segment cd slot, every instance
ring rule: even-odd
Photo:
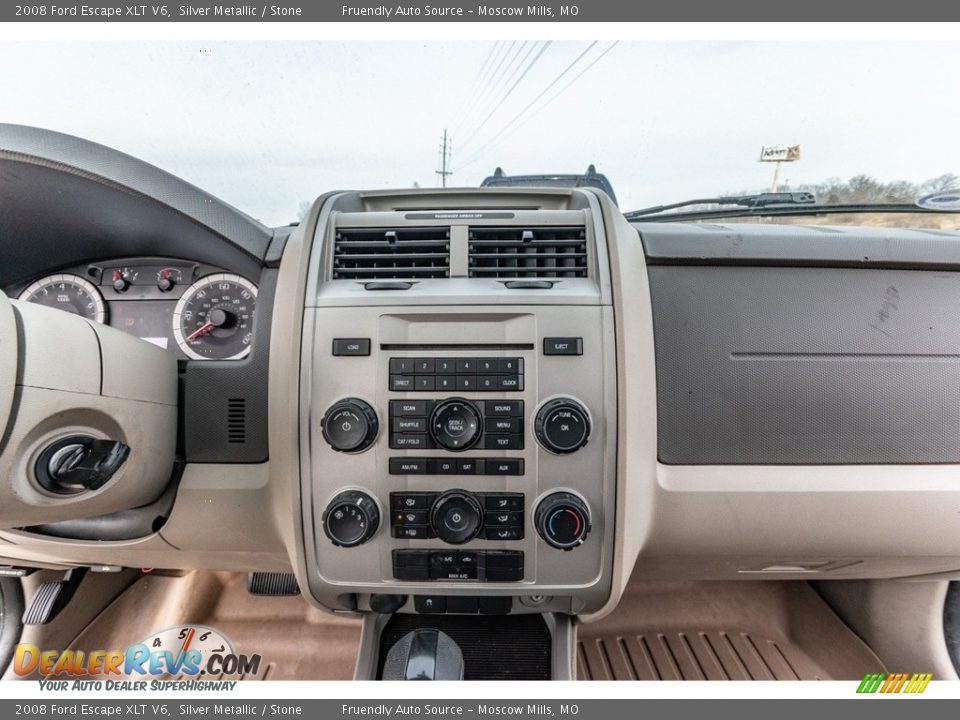
[[[511,351],[534,350],[534,343],[380,343],[380,349],[384,351],[404,351],[415,352],[428,351]]]

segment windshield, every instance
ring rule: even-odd
[[[960,45],[929,42],[579,42],[506,40],[495,42],[99,42],[17,43],[0,44],[0,66],[17,71],[0,73],[0,121],[40,126],[98,141],[162,167],[273,226],[297,221],[313,198],[328,189],[480,185],[499,166],[507,176],[581,174],[590,164],[609,179],[623,211],[686,199],[790,189],[812,189],[820,202],[910,202],[927,190],[956,189],[960,167],[960,144],[955,141],[960,98],[944,81],[946,69],[958,67]],[[869,215],[829,221],[925,224],[933,217]],[[957,216],[946,216],[944,227],[955,227]]]

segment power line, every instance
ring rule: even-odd
[[[542,104],[536,111],[525,118],[509,133],[511,134],[522,128],[528,122],[535,117],[537,113],[541,112],[562,94],[597,63],[617,45],[620,41],[615,41],[602,52],[568,82]]]
[[[506,92],[499,100],[469,137],[461,144],[461,148],[467,146],[470,141],[479,134],[479,133],[496,112],[513,92],[519,84],[536,64],[553,42],[547,40],[533,59],[529,62]],[[532,53],[536,46],[534,46],[524,59],[525,62],[528,56]]]
[[[500,48],[502,41],[496,41],[490,48],[474,80],[469,89],[465,94],[459,108],[452,114],[450,123],[447,125],[453,127],[455,132],[458,127],[465,112],[476,99],[474,91],[480,84],[491,66],[491,61]]]
[[[465,161],[464,165],[477,154],[487,147],[505,132],[509,128],[524,114],[532,107],[569,72],[591,49],[597,45],[599,41],[594,41],[570,63],[526,106],[519,112],[497,133],[483,146],[474,153]]]
[[[481,147],[473,153],[460,165],[453,170],[458,171],[470,164],[477,156],[496,142],[506,133],[545,95],[577,65],[580,61],[600,41],[594,41],[582,52],[560,73],[526,106],[519,112],[497,133]],[[618,44],[619,41],[615,41],[591,62],[556,94],[549,100],[547,104],[557,97]]]
[[[487,97],[493,96],[498,92],[502,80],[527,43],[525,42],[514,52],[517,43],[514,39],[509,45],[505,45],[506,51],[501,55],[494,68],[481,89],[477,93],[475,106],[482,107]],[[461,122],[459,129],[464,128],[471,119],[471,114],[467,113]]]

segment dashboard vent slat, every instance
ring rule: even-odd
[[[488,278],[582,278],[588,276],[585,226],[559,227],[544,226],[531,228],[515,227],[471,227],[469,231],[469,276]]]
[[[229,398],[227,406],[227,440],[229,444],[242,444],[246,442],[246,398]]]
[[[335,240],[332,274],[332,279],[359,279],[363,280],[392,279],[417,279],[444,278],[449,276],[450,238],[449,227],[436,228],[376,228],[338,229]]]

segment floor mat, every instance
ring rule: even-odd
[[[246,591],[244,574],[194,571],[182,576],[155,574],[143,576],[90,623],[70,646],[87,650],[126,647],[161,629],[183,624],[207,625],[216,628],[229,638],[238,652],[248,654],[259,653],[264,660],[256,676],[241,678],[249,680],[347,680],[352,678],[360,639],[361,621],[356,618],[340,616],[313,608],[301,596],[281,597],[252,596]]]
[[[598,680],[771,680],[860,679],[868,672],[884,671],[883,665],[873,652],[846,626],[808,584],[803,582],[654,582],[632,583],[617,609],[601,621],[578,626],[578,678]]]

